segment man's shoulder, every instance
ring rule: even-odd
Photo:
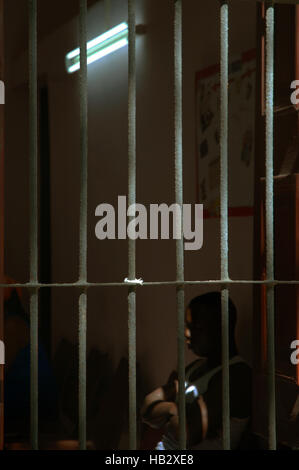
[[[247,416],[250,414],[252,381],[252,368],[245,362],[240,362],[229,365],[229,391],[232,416],[241,417]],[[222,377],[223,379],[222,369],[213,376],[209,382],[209,385],[207,393],[213,400],[220,399],[222,387]]]
[[[250,416],[251,408],[252,368],[245,362],[236,362],[238,363],[231,364],[229,368],[230,383],[229,388],[231,417],[244,418]],[[222,403],[222,370],[220,370],[211,378],[207,392],[207,397],[211,403]]]
[[[250,365],[245,361],[241,359],[240,360],[240,361],[230,364],[230,373],[233,374],[239,373],[246,374],[250,374],[251,376],[252,369]]]
[[[206,364],[206,360],[204,358],[200,358],[195,360],[188,365],[185,370],[186,376],[188,376],[191,382],[195,380],[207,372]]]
[[[235,386],[239,388],[247,387],[251,385],[252,375],[252,370],[249,364],[243,360],[240,360],[229,365],[229,370],[230,382],[231,388]],[[222,368],[211,377],[209,385],[211,387],[218,387],[222,382]]]

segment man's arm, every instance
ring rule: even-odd
[[[141,412],[142,417],[144,422],[153,428],[157,428],[158,429],[167,425],[167,428],[171,433],[175,439],[179,440],[179,431],[178,408],[175,402],[166,401],[167,393],[163,387],[159,387],[148,395],[146,397]],[[187,429],[187,435],[188,447],[198,443],[203,439],[205,439],[208,426],[208,416],[207,407],[202,396],[191,404],[186,407]],[[176,380],[175,386],[177,391],[178,385]]]
[[[195,443],[197,444],[206,438],[207,431],[208,427],[208,414],[206,404],[202,396],[201,396],[191,404],[186,406],[186,420],[187,448],[192,447]],[[179,422],[178,409],[177,413],[170,418],[167,424],[167,429],[178,442],[179,440]]]
[[[141,409],[141,415],[144,422],[152,427],[158,428],[162,427],[167,424],[170,418],[178,414],[177,406],[174,401],[176,397],[178,386],[177,380],[171,381],[173,382],[168,381],[166,385],[158,388],[146,396],[144,403]]]
[[[158,429],[164,426],[178,413],[176,404],[172,402],[162,401],[157,400],[153,402],[147,407],[142,415],[143,421],[150,426]]]

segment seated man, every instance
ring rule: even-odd
[[[188,346],[199,358],[186,368],[185,386],[186,391],[187,449],[222,449],[222,369],[221,346],[221,294],[217,292],[212,292],[194,298],[187,307],[185,335]],[[229,303],[229,340],[230,402],[231,448],[235,449],[239,447],[244,434],[248,428],[251,411],[251,369],[238,354],[235,339],[236,309],[230,298]],[[141,412],[143,421],[153,428],[164,428],[165,432],[161,442],[156,449],[178,449],[178,408],[177,404],[178,382],[172,373],[166,385],[155,390],[146,396]]]

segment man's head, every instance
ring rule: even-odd
[[[186,319],[185,336],[189,347],[197,356],[206,357],[221,356],[221,292],[211,292],[196,297],[192,299],[186,311]],[[234,333],[237,315],[236,308],[230,298],[229,300],[229,332],[230,354],[235,353],[236,349],[234,337]]]

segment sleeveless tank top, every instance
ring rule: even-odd
[[[186,404],[191,403],[199,397],[207,392],[211,378],[223,369],[221,364],[215,368],[196,378],[192,382],[191,378],[198,368],[201,361],[199,360],[193,363],[188,369],[185,374],[185,400]],[[249,418],[241,419],[231,418],[230,422],[231,434],[231,449],[237,448],[241,440],[243,434],[249,422]],[[212,439],[205,439],[196,446],[192,447],[193,449],[200,450],[222,450],[222,440],[220,434],[218,438]],[[157,444],[156,450],[174,450],[179,449],[179,443],[170,433],[166,433],[163,437],[161,442]],[[240,363],[247,363],[241,356],[234,356],[229,362],[229,366]]]

